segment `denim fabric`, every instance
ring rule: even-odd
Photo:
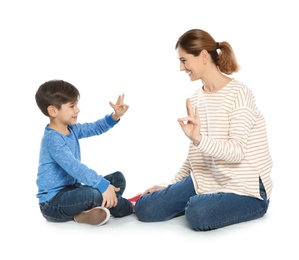
[[[180,215],[184,215],[189,224],[194,230],[203,231],[215,229],[238,223],[255,219],[262,217],[267,211],[269,202],[266,198],[265,188],[260,180],[260,193],[264,201],[253,197],[221,192],[217,193],[196,195],[191,177],[189,176],[181,181],[166,188],[143,196],[136,202],[135,211],[138,220],[145,222],[152,222],[165,221]]]
[[[93,207],[101,206],[102,202],[102,195],[99,190],[96,189],[89,186],[83,185],[78,183],[74,185],[66,187],[62,190],[48,202],[40,203],[40,209],[44,218],[50,222],[64,222],[74,220],[74,216],[78,213]],[[132,213],[132,204],[126,199],[122,197],[124,191],[126,186],[126,181],[124,176],[120,171],[104,176],[106,180],[107,180],[113,185],[120,188],[120,191],[116,192],[118,200],[118,204],[114,207],[110,209],[111,215],[115,217],[121,217],[129,215]]]

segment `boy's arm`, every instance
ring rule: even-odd
[[[74,130],[73,131],[75,135],[76,135],[78,139],[85,138],[93,136],[100,135],[106,132],[115,126],[119,121],[115,121],[113,118],[112,114],[110,114],[94,122],[90,123],[84,123],[82,124],[78,123],[75,125],[69,127]]]
[[[48,140],[47,148],[52,158],[58,166],[64,170],[68,174],[77,180],[77,182],[83,183],[98,189],[101,193],[105,192],[108,187],[110,183],[109,181],[92,169],[91,169],[84,164],[78,159],[74,155],[64,140],[60,135],[57,139],[56,137],[54,143],[52,138]]]

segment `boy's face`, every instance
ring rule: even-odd
[[[60,110],[57,110],[56,120],[65,125],[72,125],[77,123],[78,114],[80,111],[80,109],[78,107],[78,101],[74,101],[76,102],[69,102],[61,106]]]

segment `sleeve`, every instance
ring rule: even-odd
[[[120,120],[117,121],[117,122],[113,120],[112,115],[113,114],[108,114],[110,115],[107,115],[103,118],[96,121],[92,123],[87,123],[81,124],[79,123],[73,126],[73,129],[79,139],[103,134],[115,126]]]
[[[256,120],[256,114],[259,113],[255,105],[254,97],[251,92],[248,88],[240,88],[236,95],[236,97],[232,106],[232,110],[229,114],[230,127],[229,131],[228,140],[218,140],[210,138],[206,135],[202,135],[202,139],[200,143],[197,147],[198,150],[218,159],[226,161],[232,163],[239,163],[244,157],[246,146],[250,132]]]
[[[110,183],[109,181],[105,179],[102,175],[98,175],[95,171],[89,168],[84,164],[80,160],[76,159],[74,155],[63,138],[59,135],[53,136],[53,138],[49,138],[47,144],[47,148],[53,160],[57,163],[58,167],[61,167],[64,171],[77,180],[77,181],[98,189],[102,194],[107,189]]]
[[[187,177],[191,174],[191,167],[188,157],[182,165],[179,171],[175,176],[173,180],[170,180],[172,181],[168,184],[173,184],[178,182],[183,179]]]

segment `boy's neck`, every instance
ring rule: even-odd
[[[64,135],[69,135],[70,133],[69,128],[68,130],[68,125],[60,125],[53,123],[55,122],[50,122],[48,126],[50,128],[55,130]]]

